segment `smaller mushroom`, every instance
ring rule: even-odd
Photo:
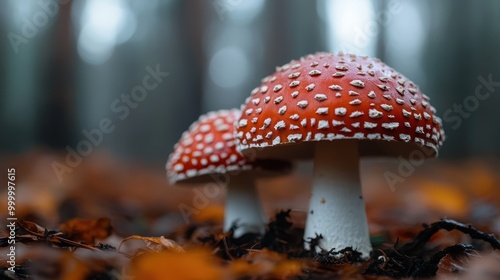
[[[236,144],[234,136],[235,125],[246,125],[242,123],[234,124],[241,117],[238,109],[214,111],[203,115],[184,132],[169,158],[166,165],[167,173],[170,183],[199,184],[207,184],[212,183],[223,184],[227,185],[227,192],[225,206],[224,231],[229,231],[234,224],[239,225],[233,235],[238,238],[247,233],[264,233],[265,217],[258,196],[254,178],[281,175],[292,169],[288,161],[261,160],[255,161],[244,157],[236,151]],[[258,135],[249,135],[254,138]]]

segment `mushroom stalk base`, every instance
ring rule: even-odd
[[[255,233],[260,234],[264,233],[264,226],[265,218],[258,195],[254,179],[252,178],[238,178],[238,176],[231,176],[227,185],[227,191],[225,207],[224,232],[228,232],[235,222],[238,226],[233,235],[237,238],[247,233]]]
[[[359,171],[359,154],[357,144],[354,140],[336,144],[328,141],[321,141],[316,144],[314,162],[313,185],[304,237],[305,241],[322,234],[320,245],[321,249],[338,251],[348,247],[351,247],[361,253],[363,258],[368,258],[372,249],[370,241],[364,202],[362,195]],[[306,242],[306,248],[310,245]]]

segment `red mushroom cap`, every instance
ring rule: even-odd
[[[234,124],[241,114],[237,109],[231,110],[223,110],[202,115],[199,119],[190,126],[188,131],[184,132],[178,143],[174,146],[174,150],[167,162],[166,166],[168,178],[172,184],[181,181],[197,177],[198,181],[208,180],[208,178],[202,179],[203,175],[207,175],[217,173],[224,173],[228,171],[248,170],[252,168],[252,163],[248,161],[240,154],[236,151],[234,135]]]
[[[242,108],[242,114],[236,125],[238,149],[244,154],[254,151],[258,157],[276,156],[281,158],[297,157],[298,143],[304,144],[324,140],[351,139],[361,140],[360,151],[363,155],[407,155],[413,150],[418,148],[426,151],[426,157],[436,156],[439,148],[444,140],[444,134],[440,118],[435,115],[435,109],[429,104],[429,99],[412,81],[377,59],[349,54],[316,53],[278,67],[275,73],[263,79],[261,86],[254,89]],[[312,154],[307,152],[300,155]]]

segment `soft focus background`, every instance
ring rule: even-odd
[[[500,227],[497,205],[500,141],[500,0],[391,1],[207,0],[174,1],[170,0],[59,0],[0,0],[0,149],[2,167],[14,166],[18,168],[19,188],[19,213],[50,226],[73,217],[110,217],[121,234],[161,234],[184,222],[179,211],[180,202],[193,205],[194,190],[168,187],[163,169],[166,159],[183,131],[202,113],[218,109],[238,107],[262,78],[274,72],[276,66],[316,51],[349,52],[378,57],[417,83],[430,98],[443,120],[447,138],[438,160],[419,164],[396,189],[389,187],[382,174],[386,171],[398,172],[398,162],[386,165],[363,163],[363,178],[372,230],[380,229],[376,223],[400,212],[386,207],[396,204],[415,215],[408,223],[430,222],[443,215],[471,220],[486,216],[484,223]],[[305,164],[291,177],[262,183],[261,189],[268,212],[290,207],[301,213],[307,207],[310,166]],[[87,139],[83,132],[98,129],[103,119],[112,122],[115,130],[105,134],[78,166],[65,173],[61,182],[52,169],[53,162],[64,163],[69,149],[75,149],[81,141]],[[169,73],[157,78],[158,84],[144,94],[137,92],[145,77],[155,70]],[[126,100],[133,93],[141,95],[140,101]],[[221,195],[209,200],[216,202],[224,201]]]
[[[4,153],[21,153],[38,146],[60,149],[76,145],[83,137],[81,130],[98,128],[101,118],[110,118],[116,126],[115,131],[107,135],[98,148],[106,149],[120,158],[157,165],[163,163],[183,130],[202,113],[217,109],[237,107],[264,76],[273,72],[275,67],[306,54],[318,51],[346,51],[378,57],[417,83],[431,99],[441,117],[457,103],[467,106],[463,115],[453,112],[443,119],[448,138],[440,154],[446,158],[461,158],[469,156],[500,155],[500,135],[498,109],[500,105],[499,85],[487,100],[472,101],[477,86],[481,84],[478,76],[500,82],[500,2],[492,0],[476,1],[409,1],[405,0],[383,1],[358,0],[354,1],[224,0],[159,1],[105,0],[72,1],[68,0],[8,0],[0,2],[0,124],[2,133],[0,148]],[[130,95],[133,88],[142,84],[148,66],[157,67],[170,75],[153,90],[122,120],[117,118],[123,114],[112,110],[112,103],[126,94]]]

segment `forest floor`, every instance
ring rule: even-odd
[[[432,160],[402,167],[406,163],[363,160],[361,171],[364,196],[374,252],[369,260],[361,260],[356,251],[347,250],[316,253],[304,250],[302,237],[310,188],[311,164],[299,164],[296,172],[288,176],[259,182],[259,189],[265,210],[271,218],[264,237],[249,235],[234,239],[231,232],[222,233],[224,190],[213,184],[194,188],[168,185],[163,167],[128,164],[108,156],[105,152],[95,152],[58,179],[53,170],[53,162],[65,163],[64,155],[41,149],[18,156],[3,157],[0,165],[2,172],[15,167],[15,203],[14,220],[7,220],[8,198],[7,187],[1,190],[0,219],[16,224],[14,231],[4,226],[0,231],[0,279],[122,279],[126,280],[155,279],[189,280],[238,279],[471,279],[500,280],[500,191],[500,161],[496,159],[475,159],[456,161]],[[387,182],[387,171],[400,177],[397,182]],[[319,243],[316,239],[307,241],[314,247]],[[9,262],[12,258],[12,246],[16,263]]]

